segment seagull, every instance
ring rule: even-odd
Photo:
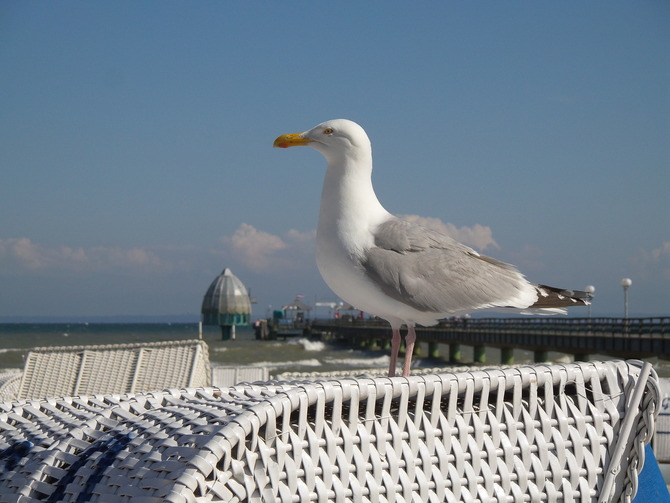
[[[335,294],[357,308],[389,321],[392,331],[389,376],[394,377],[401,340],[400,329],[405,324],[407,328],[403,376],[409,376],[413,351],[416,339],[415,325],[431,326],[448,317],[484,310],[513,310],[527,314],[566,314],[566,307],[588,304],[589,293],[550,287],[529,282],[514,266],[483,255],[446,235],[399,218],[388,212],[377,198],[372,183],[372,152],[370,140],[362,127],[350,120],[336,119],[322,123],[305,132],[279,136],[274,142],[274,147],[310,146],[320,152],[328,162],[322,191],[316,241],[316,262],[322,277]]]

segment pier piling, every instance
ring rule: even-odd
[[[502,365],[513,365],[514,363],[514,348],[504,347],[502,348],[501,349],[501,355],[500,359]]]
[[[459,344],[450,344],[449,347],[449,362],[452,363],[460,363],[462,360],[461,345]]]
[[[482,364],[486,363],[486,347],[483,345],[478,345],[474,346],[474,356],[473,358],[475,363],[479,363]]]

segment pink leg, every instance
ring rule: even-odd
[[[400,327],[392,327],[391,355],[390,361],[389,372],[389,377],[395,377],[397,358],[401,341],[400,331]]]
[[[403,376],[409,376],[410,374],[411,361],[416,339],[415,329],[413,324],[408,324],[408,329],[407,334],[405,338],[406,343],[405,354],[405,359],[403,369]]]

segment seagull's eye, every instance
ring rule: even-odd
[[[334,129],[332,127],[328,127],[323,130],[323,134],[328,135],[332,135],[334,133]]]

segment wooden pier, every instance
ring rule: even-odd
[[[495,318],[450,320],[433,327],[417,327],[418,343],[429,343],[429,356],[438,357],[438,344],[449,344],[449,360],[456,362],[460,360],[460,345],[474,347],[474,361],[484,363],[485,348],[491,347],[501,349],[501,364],[513,364],[513,349],[522,349],[533,351],[538,362],[547,360],[549,350],[574,355],[576,360],[588,360],[591,355],[604,355],[620,358],[646,358],[654,356],[670,360],[670,317],[638,318],[581,318],[531,317],[525,318]],[[382,320],[336,319],[318,319],[311,322],[311,332],[326,334],[339,338],[350,339],[354,345],[369,345],[372,341],[383,346],[390,339],[391,331],[388,323]]]

